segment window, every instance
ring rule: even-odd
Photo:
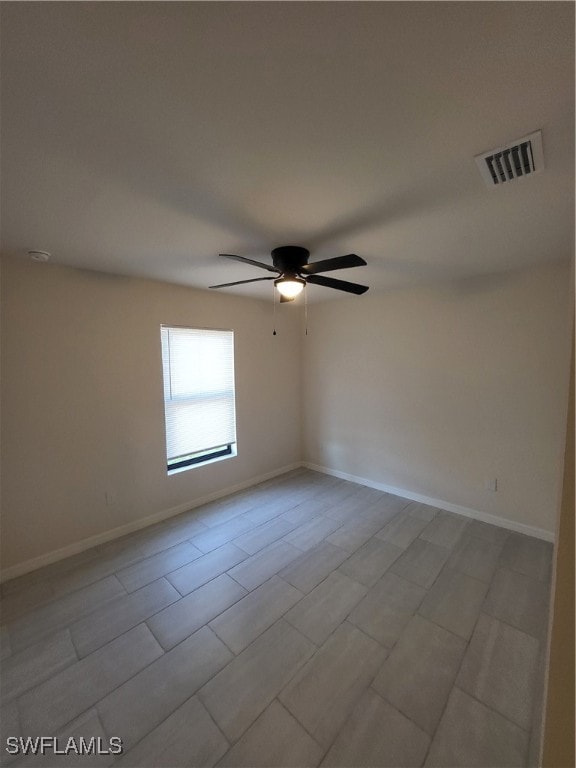
[[[167,468],[169,472],[225,457],[236,455],[235,401],[234,378],[234,340],[233,331],[161,326],[167,456]]]

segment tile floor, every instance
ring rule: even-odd
[[[502,767],[536,765],[552,551],[550,544],[361,486],[305,470],[298,470],[2,585],[2,765],[105,766],[383,766]],[[7,736],[59,736],[61,749],[68,737],[122,738],[124,755],[10,757],[5,750]]]

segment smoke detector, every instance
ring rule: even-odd
[[[33,260],[39,262],[47,262],[50,258],[51,254],[49,252],[36,250],[28,250],[28,256]]]
[[[483,179],[488,187],[493,188],[512,181],[527,177],[544,169],[544,163],[541,130],[511,142],[502,147],[475,156],[475,160],[478,166]]]

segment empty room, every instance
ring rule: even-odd
[[[574,766],[574,6],[573,2],[136,2],[1,2],[1,360],[0,765],[6,766],[260,767],[489,768]]]

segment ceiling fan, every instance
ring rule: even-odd
[[[223,257],[243,262],[276,273],[280,277],[263,277],[210,286],[210,288],[216,289],[254,282],[274,280],[274,284],[281,296],[280,303],[294,300],[308,283],[319,285],[354,294],[362,294],[369,290],[367,286],[322,276],[316,273],[325,272],[367,265],[366,261],[354,253],[317,262],[308,263],[310,254],[307,249],[297,246],[284,246],[273,249],[271,253],[273,266],[237,255],[227,254],[219,254]]]

